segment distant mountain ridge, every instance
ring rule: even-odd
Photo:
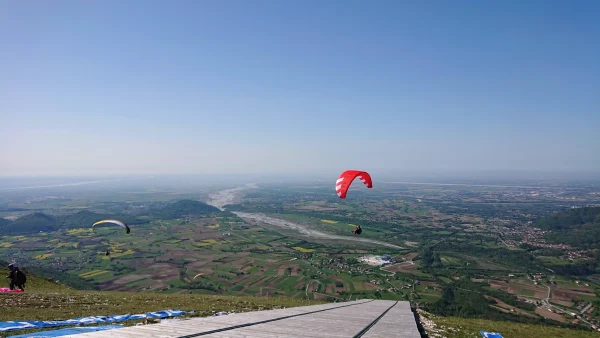
[[[52,216],[42,213],[37,212],[32,214],[26,215],[6,224],[1,228],[3,233],[27,233],[43,231],[52,231],[56,229],[56,219]]]
[[[6,225],[10,223],[11,223],[11,221],[7,219],[1,218],[0,219],[0,228],[1,228]]]
[[[166,206],[162,208],[157,211],[152,213],[153,216],[164,219],[174,219],[181,218],[187,216],[204,216],[222,214],[223,212],[219,209],[199,201],[186,199],[187,200],[182,200],[172,203],[167,204]]]
[[[109,217],[106,215],[85,210],[71,215],[54,216],[42,213],[35,213],[23,216],[13,221],[4,222],[0,223],[0,231],[5,234],[24,234],[37,232],[41,231],[48,232],[66,228],[81,228],[90,227],[95,222]],[[124,216],[112,216],[132,224],[143,223],[130,216]]]
[[[101,220],[110,218],[122,220],[124,222],[128,224],[142,224],[148,222],[146,221],[139,220],[132,216],[126,215],[114,215],[104,214],[93,212],[88,210],[84,210],[75,214],[66,216],[58,217],[57,222],[58,228],[76,228],[89,227],[94,223]]]
[[[588,248],[595,249],[600,247],[600,207],[582,207],[563,211],[540,219],[533,224],[541,229],[552,231],[546,237],[549,241],[557,243],[566,243],[576,247]]]
[[[111,215],[99,213],[87,210],[83,210],[71,215],[54,216],[38,212],[23,216],[13,221],[4,219],[0,219],[0,233],[14,235],[31,233],[43,231],[48,232],[68,228],[85,228],[100,220],[112,218],[121,220],[130,225],[141,224],[149,222],[149,220],[139,219],[129,215]],[[221,210],[205,203],[193,200],[182,200],[170,203],[165,206],[149,211],[149,216],[161,219],[176,219],[188,216],[207,216],[224,214]]]

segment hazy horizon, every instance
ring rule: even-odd
[[[304,174],[300,173],[254,174],[173,174],[143,175],[109,175],[67,176],[62,175],[26,176],[0,176],[0,190],[10,191],[14,188],[27,188],[47,187],[52,188],[54,184],[70,186],[115,184],[119,185],[126,183],[145,185],[158,183],[167,185],[174,184],[227,185],[236,186],[248,183],[265,184],[263,183],[308,182],[328,184],[341,173],[337,171],[327,171]],[[412,183],[426,182],[433,183],[515,184],[520,182],[543,183],[551,182],[566,183],[585,183],[600,184],[600,172],[563,172],[491,171],[437,172],[396,172],[371,170],[370,173],[377,184]]]
[[[384,1],[370,4],[358,1],[302,2],[253,1],[195,2],[112,1],[94,2],[60,1],[50,2],[4,2],[0,14],[0,105],[0,177],[87,177],[133,175],[276,175],[297,174],[324,176],[354,167],[376,173],[430,176],[466,173],[515,173],[533,178],[575,176],[596,177],[600,171],[600,19],[600,2],[595,1],[460,2],[411,3]]]

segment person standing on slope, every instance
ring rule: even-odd
[[[11,263],[8,267],[9,269],[9,276],[6,277],[10,279],[10,284],[9,286],[10,290],[14,290],[15,286],[19,288],[20,290],[24,291],[24,286],[26,282],[26,278],[23,272],[20,271],[18,267]]]

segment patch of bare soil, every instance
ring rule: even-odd
[[[315,300],[325,300],[327,299],[327,295],[325,294],[323,294],[315,292],[314,294],[313,292],[313,296]]]
[[[191,262],[186,264],[185,267],[189,269],[191,269],[198,268],[207,264],[211,262],[212,261],[206,260],[199,260],[197,261]]]
[[[518,313],[529,317],[536,318],[533,314],[529,313],[526,311],[516,307],[510,305],[504,302],[497,298],[491,297],[486,295],[485,298],[494,300],[496,303],[496,305],[492,305],[492,307],[499,308],[500,308],[506,311],[504,312],[513,313]]]
[[[545,318],[552,319],[562,323],[566,323],[567,321],[563,316],[554,312],[549,311],[545,308],[536,308],[535,312],[541,316]]]
[[[388,266],[382,269],[384,270],[392,272],[398,272],[410,274],[411,273],[418,269],[420,265],[416,263],[410,264],[412,263],[407,262],[403,262],[403,263],[396,264]]]
[[[497,289],[513,294],[518,295],[527,296],[540,299],[545,299],[547,295],[547,291],[544,287],[532,285],[526,285],[514,282],[508,283],[504,281],[496,280],[490,280],[489,285],[493,288]],[[523,290],[528,290],[533,292],[535,294],[532,296],[523,294]]]
[[[135,274],[131,274],[126,276],[125,276],[112,281],[113,283],[117,285],[121,285],[125,284],[141,279],[150,277],[150,275]]]
[[[381,289],[381,287],[376,285],[369,282],[362,282],[364,289],[369,290],[374,290]]]
[[[574,303],[569,301],[558,300],[553,298],[550,298],[550,302],[555,304],[564,306],[569,307],[573,307]]]
[[[336,208],[332,207],[325,207],[314,205],[309,205],[311,206],[306,206],[298,207],[298,209],[303,210],[322,211],[332,211],[337,210]]]

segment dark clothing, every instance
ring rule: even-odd
[[[11,268],[9,274],[8,278],[10,279],[10,284],[9,286],[10,290],[14,290],[15,286],[22,290],[24,290],[24,282],[23,282],[18,278],[20,273],[22,274],[17,266],[13,268]]]
[[[14,268],[10,267],[9,268],[9,275],[6,277],[10,279],[10,284],[9,286],[10,290],[14,290],[14,286],[16,279],[16,272]]]

